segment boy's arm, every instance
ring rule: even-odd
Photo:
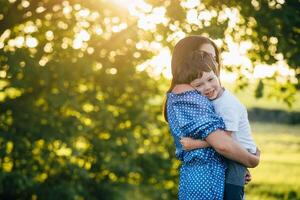
[[[180,141],[183,147],[183,149],[188,151],[191,150],[200,148],[204,148],[211,147],[211,145],[205,141],[199,139],[195,139],[188,137],[182,137]],[[224,131],[227,135],[231,136],[232,132],[230,131]]]
[[[180,141],[182,145],[184,150],[189,150],[187,151],[200,148],[206,148],[211,146],[205,141],[199,139],[195,139],[188,137],[182,137]]]

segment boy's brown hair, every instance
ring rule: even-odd
[[[187,61],[187,65],[189,69],[190,68],[191,73],[195,73],[194,78],[193,76],[194,79],[188,81],[190,82],[197,78],[201,78],[203,74],[203,72],[208,72],[213,71],[219,78],[220,69],[219,71],[219,66],[212,54],[206,52],[201,50],[195,50],[197,51],[193,51],[190,55],[190,57]]]

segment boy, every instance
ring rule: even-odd
[[[247,150],[251,153],[255,154],[259,152],[251,135],[251,131],[246,108],[240,102],[232,93],[222,87],[218,76],[219,72],[219,68],[212,55],[203,51],[198,51],[193,54],[201,54],[201,56],[192,56],[191,59],[196,59],[195,62],[201,66],[203,70],[198,79],[195,80],[190,84],[204,96],[211,100],[218,115],[222,117],[226,127],[226,133],[230,135]],[[228,168],[226,171],[225,186],[224,199],[233,200],[240,200],[244,198],[244,192],[245,178],[247,170],[243,165],[231,160],[226,160]],[[207,142],[195,139],[185,137],[180,140],[185,150],[190,150],[200,148],[204,148],[209,146]]]

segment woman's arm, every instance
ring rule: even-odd
[[[259,155],[253,155],[251,154],[236,142],[227,134],[225,134],[223,130],[218,129],[210,134],[206,137],[206,141],[219,153],[229,159],[234,160],[242,164],[247,167],[252,168],[256,167],[259,163]]]
[[[200,148],[204,148],[211,147],[211,145],[205,141],[199,139],[195,139],[188,137],[183,137],[180,139],[180,143],[182,144],[184,150],[188,150],[187,151]],[[224,131],[227,135],[231,136],[232,134],[232,132],[230,131]]]
[[[194,97],[190,99],[183,95],[178,97],[177,101],[175,101],[172,105],[177,119],[184,119],[178,121],[180,129],[184,136],[196,135],[200,138],[204,138],[217,152],[228,158],[239,162],[247,167],[253,168],[257,166],[259,162],[259,157],[249,153],[229,136],[223,131],[219,130],[225,128],[225,124],[223,122],[215,113],[212,104],[209,104],[209,101],[200,95],[196,96],[191,96]],[[172,91],[174,93],[181,93],[185,91],[193,90],[193,88],[187,84],[183,84],[175,87]],[[204,117],[200,118],[194,118],[200,115]],[[194,109],[189,109],[191,105]]]

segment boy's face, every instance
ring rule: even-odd
[[[191,82],[191,86],[195,88],[199,91],[200,91],[203,96],[205,96],[211,100],[213,100],[217,98],[221,95],[222,91],[222,86],[221,88],[220,82],[218,78],[214,73],[215,72],[212,71],[208,72],[203,72],[203,74],[201,78],[198,78],[194,80]]]

